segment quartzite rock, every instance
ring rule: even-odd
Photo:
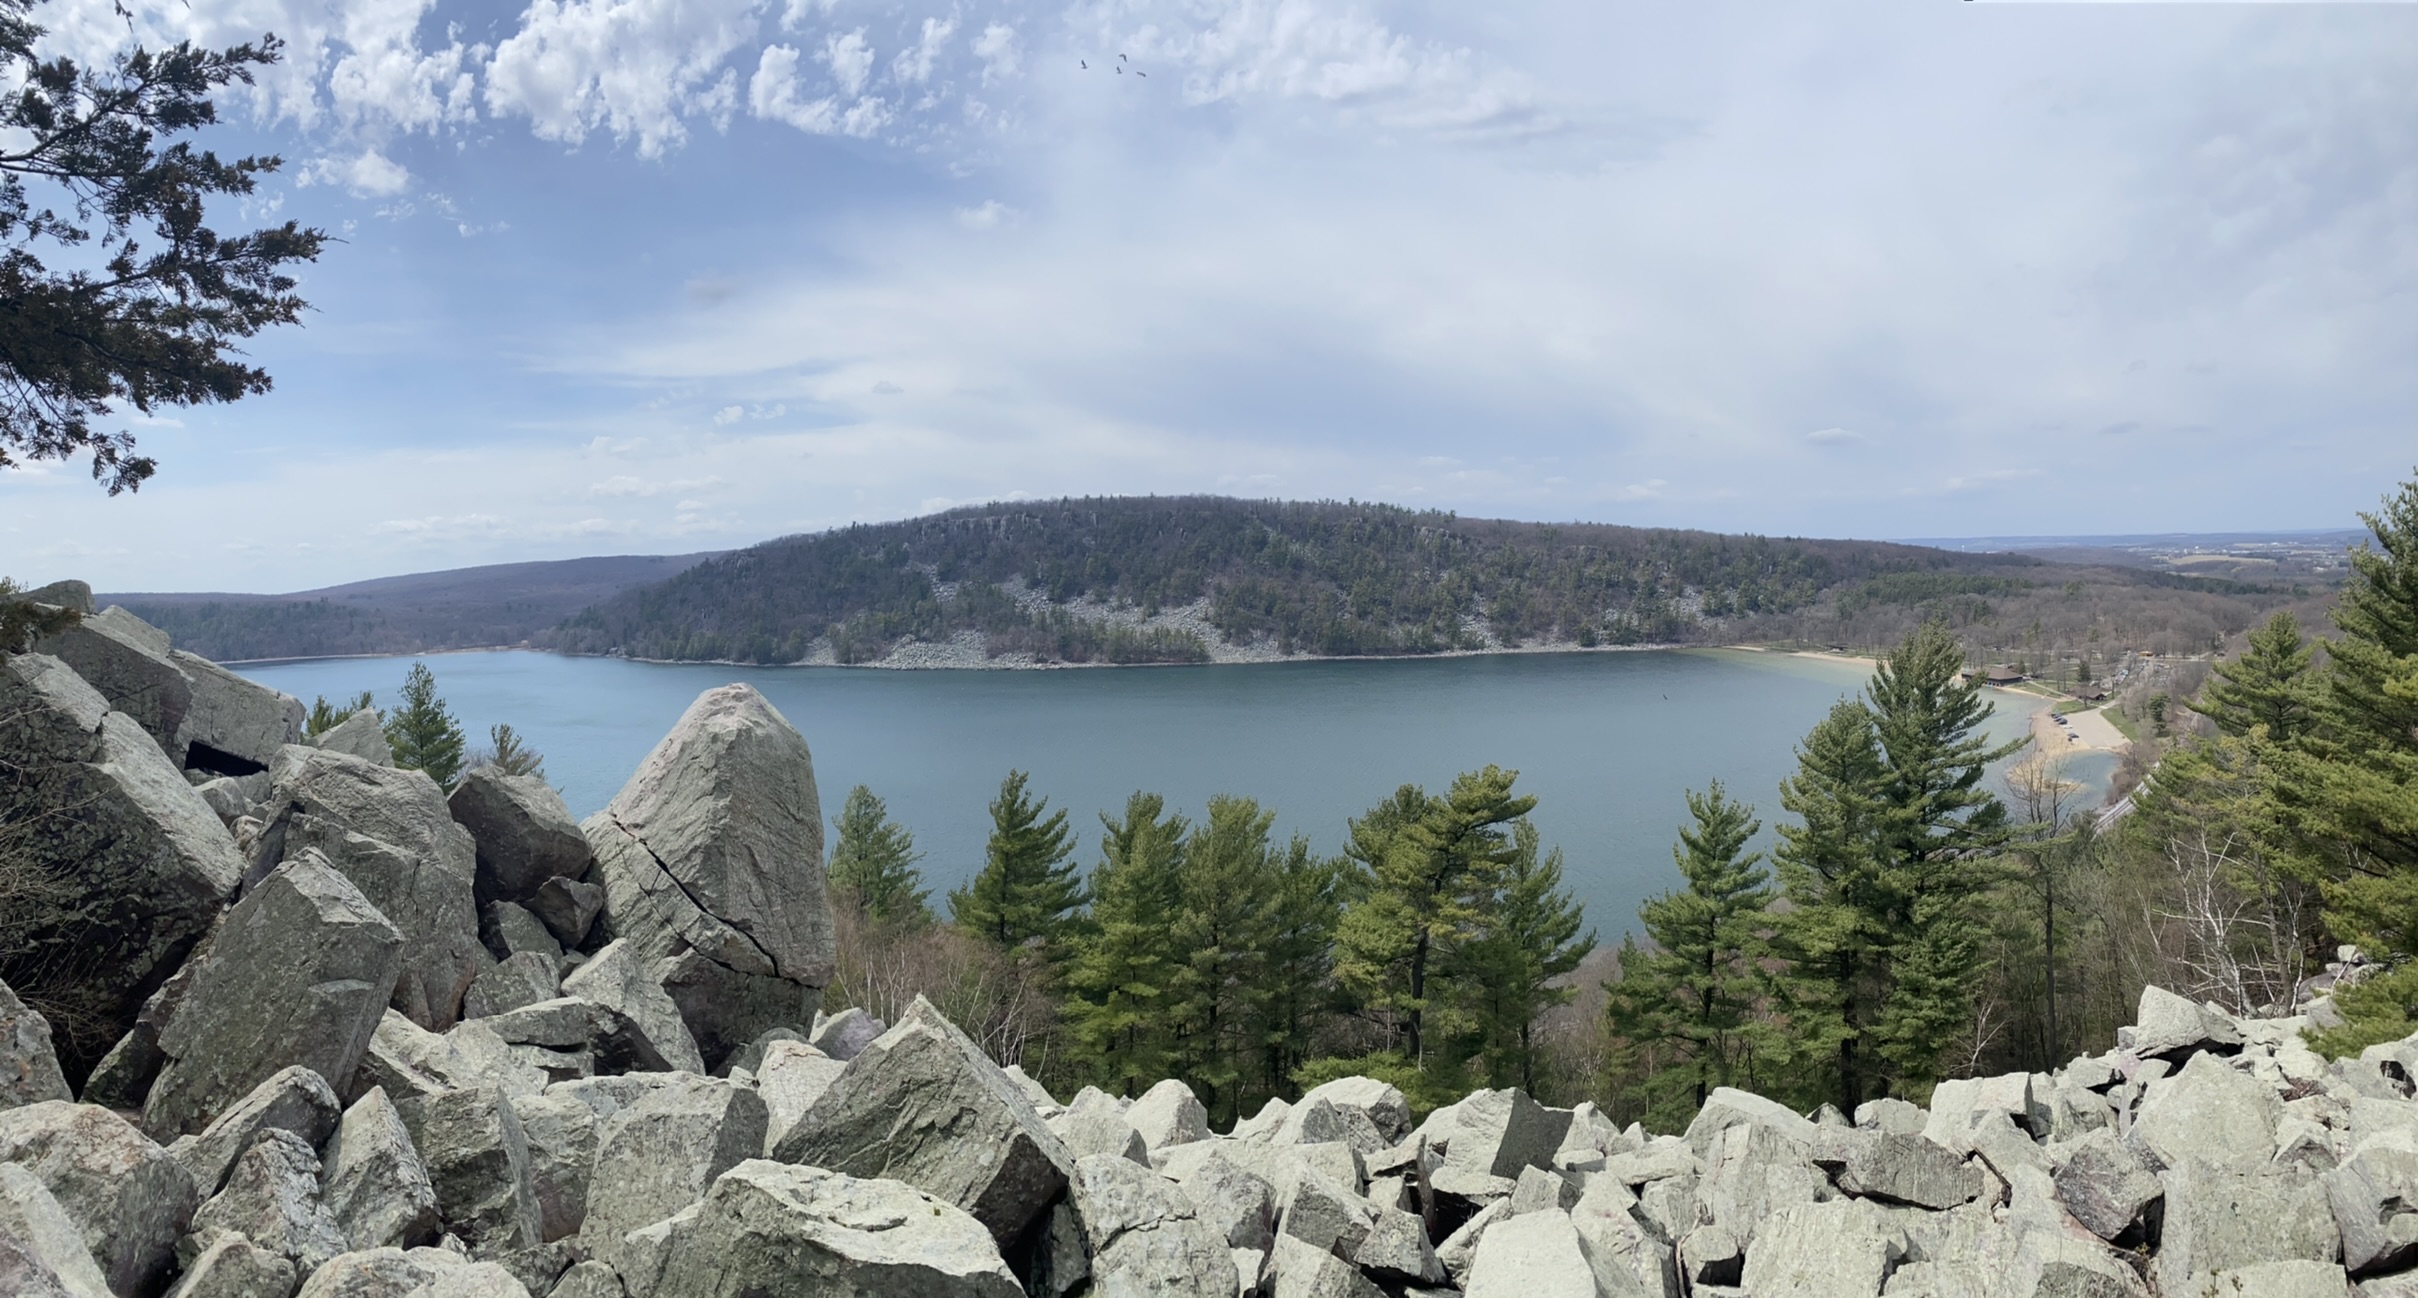
[[[1197,1216],[1224,1237],[1229,1247],[1267,1251],[1271,1246],[1275,1222],[1275,1192],[1269,1181],[1228,1158],[1212,1155],[1178,1184],[1185,1195],[1194,1204]]]
[[[535,952],[522,952],[513,955],[481,973],[473,982],[463,1001],[463,1017],[471,1019],[481,1019],[554,999],[560,991],[556,960]]]
[[[372,708],[362,708],[312,740],[309,745],[325,751],[349,755],[382,767],[393,766],[392,749],[383,729],[378,713]]]
[[[171,658],[168,636],[115,605],[35,644],[35,652],[57,657],[102,696],[113,710],[127,715],[151,736],[157,749],[165,755],[176,751],[174,742],[192,701],[192,682]]]
[[[179,1139],[170,1146],[170,1152],[191,1174],[197,1192],[206,1198],[219,1190],[235,1162],[263,1129],[282,1129],[298,1135],[308,1147],[317,1148],[336,1127],[342,1109],[328,1083],[310,1068],[295,1066],[278,1071],[212,1121],[201,1133]]]
[[[595,1106],[571,1094],[548,1094],[513,1096],[514,1111],[522,1128],[528,1153],[531,1188],[539,1207],[542,1237],[550,1243],[577,1234],[586,1220],[589,1186],[594,1168],[600,1122]]]
[[[1208,1138],[1210,1134],[1205,1109],[1188,1085],[1178,1079],[1168,1079],[1155,1084],[1134,1100],[1124,1114],[1125,1121],[1141,1135],[1149,1152],[1155,1154],[1163,1149]]]
[[[475,851],[469,833],[453,822],[440,789],[424,772],[384,767],[340,753],[296,746],[283,749],[276,763],[269,804],[276,811],[260,840],[262,859],[290,859],[303,849],[316,848],[396,926],[408,943],[391,1004],[421,1025],[440,1032],[457,1020],[462,995],[489,960],[478,938],[478,914],[474,899]]]
[[[0,1112],[0,1163],[18,1163],[39,1179],[82,1233],[83,1240],[114,1291],[123,1295],[153,1292],[171,1264],[175,1242],[187,1227],[198,1201],[190,1176],[174,1158],[117,1115],[95,1106],[47,1101]]]
[[[477,1257],[490,1258],[542,1243],[542,1223],[530,1181],[526,1141],[508,1097],[497,1087],[480,1087],[406,1099],[396,1105],[436,1193],[439,1213],[447,1230],[467,1243]]]
[[[759,1157],[764,1141],[766,1108],[755,1090],[720,1078],[679,1077],[603,1120],[597,1138],[595,1166],[607,1172],[589,1185],[582,1233],[593,1255],[621,1266],[623,1234],[672,1216],[700,1200],[719,1175],[742,1162]]]
[[[1078,1159],[1091,1154],[1110,1154],[1148,1167],[1149,1149],[1140,1134],[1126,1121],[1122,1107],[1100,1090],[1086,1086],[1061,1113],[1046,1120],[1047,1126],[1063,1140],[1070,1156]]]
[[[1568,1216],[1555,1210],[1506,1218],[1491,1225],[1478,1242],[1469,1265],[1464,1288],[1467,1298],[1629,1298],[1637,1292],[1634,1277],[1605,1259],[1597,1258]],[[1878,1275],[1872,1289],[1879,1292]]]
[[[496,767],[484,766],[469,771],[446,799],[453,819],[469,831],[476,844],[478,896],[481,903],[494,900],[525,901],[553,878],[577,879],[587,871],[591,858],[589,846],[559,793],[541,777],[508,775]]]
[[[400,963],[403,936],[356,887],[311,851],[277,868],[229,911],[180,1006],[159,1037],[166,1062],[146,1101],[144,1124],[153,1133],[171,1136],[199,1130],[230,1105],[286,1066],[301,1065],[327,1078],[351,1078],[387,1005]]]
[[[615,941],[563,979],[563,994],[591,1001],[616,1013],[628,1024],[630,1044],[646,1068],[702,1073],[708,1070],[677,1004],[647,969],[637,948],[624,941]]]
[[[862,1052],[776,1146],[776,1158],[856,1175],[904,1180],[972,1213],[1004,1244],[1021,1236],[1065,1186],[1071,1163],[1063,1144],[1039,1118],[1022,1092],[975,1044],[920,997],[900,1023]]]
[[[1524,1167],[1548,1167],[1568,1127],[1569,1113],[1546,1110],[1518,1088],[1475,1092],[1455,1106],[1455,1125],[1438,1182],[1450,1175],[1515,1179]]]
[[[599,884],[558,877],[547,880],[525,903],[526,908],[538,917],[556,940],[566,949],[584,946],[604,903],[604,891]]]
[[[2239,1173],[2191,1163],[2161,1174],[2165,1190],[2161,1237],[2153,1271],[2161,1292],[2180,1293],[2194,1275],[2279,1260],[2333,1261],[2340,1250],[2340,1238],[2323,1183],[2300,1168]]]
[[[1849,1193],[1939,1211],[1972,1201],[1982,1190],[1983,1176],[1969,1161],[1918,1135],[1882,1134],[1854,1145],[1837,1180],[1839,1188]]]
[[[345,1111],[325,1149],[321,1178],[321,1196],[353,1250],[418,1246],[434,1241],[441,1225],[434,1188],[399,1112],[383,1088],[373,1088]]]
[[[4,982],[0,982],[0,1109],[51,1100],[73,1099],[57,1061],[47,1020],[26,1006]]]
[[[597,861],[594,877],[606,890],[605,920],[613,937],[633,941],[650,960],[690,955],[715,969],[685,967],[665,979],[708,1060],[717,1060],[773,1026],[793,1026],[805,1015],[807,989],[820,989],[831,976],[834,947],[823,872],[821,820],[810,755],[799,733],[751,687],[741,684],[708,691],[699,698],[605,809],[582,825]],[[765,980],[785,982],[791,990],[748,985]]]
[[[2418,1261],[2418,1145],[2401,1132],[2363,1145],[2346,1163],[2323,1177],[2342,1240],[2344,1266],[2353,1276],[2394,1271]]]
[[[513,901],[490,901],[480,911],[480,937],[488,950],[499,962],[521,954],[538,955],[558,964],[563,953],[562,947],[546,924],[527,907]]]
[[[1761,1224],[1748,1248],[1742,1276],[1742,1290],[1762,1298],[1844,1298],[1878,1293],[1894,1265],[1907,1253],[1905,1234],[1893,1225],[1885,1210],[1864,1201],[1846,1199],[1784,1207]]]
[[[133,718],[110,711],[106,700],[55,657],[25,653],[0,660],[0,751],[27,765],[28,775],[0,791],[0,818],[15,823],[30,866],[69,889],[60,919],[25,932],[0,957],[0,976],[20,977],[42,968],[86,970],[80,990],[96,1013],[120,1030],[131,1024],[145,997],[180,964],[213,923],[243,877],[243,863],[225,826]],[[107,1042],[82,1047],[87,1061]]]
[[[846,1062],[887,1031],[887,1025],[860,1008],[851,1007],[828,1016],[818,1015],[807,1039],[828,1057]]]
[[[192,1235],[206,1247],[229,1232],[295,1262],[297,1269],[306,1273],[348,1249],[345,1235],[320,1198],[320,1162],[310,1145],[288,1130],[263,1128],[234,1164],[224,1188],[204,1202],[192,1217]]]
[[[2102,1239],[2115,1240],[2140,1222],[2143,1210],[2158,1200],[2164,1191],[2158,1179],[2133,1152],[2104,1130],[2091,1132],[2069,1144],[2053,1181],[2058,1197],[2075,1219]]]
[[[2196,1050],[2231,1050],[2243,1044],[2240,1030],[2231,1020],[2161,988],[2145,985],[2139,1001],[2134,1026],[2120,1035],[2130,1050],[2143,1059]]]
[[[2273,1158],[2281,1104],[2273,1090],[2212,1053],[2194,1054],[2179,1073],[2150,1083],[2125,1140],[2160,1167],[2175,1167],[2191,1160],[2235,1172],[2255,1172],[2267,1166]]]
[[[443,1034],[431,1033],[390,1008],[383,1014],[348,1091],[355,1099],[372,1087],[383,1087],[398,1103],[405,1098],[485,1085],[497,1086],[508,1094],[536,1093],[550,1081],[542,1071],[524,1062],[491,1024],[509,1024],[541,1009],[534,1006],[486,1020],[464,1021]]]
[[[1267,1263],[1272,1274],[1271,1298],[1383,1298],[1383,1292],[1346,1262],[1321,1249],[1291,1236],[1278,1236]]]
[[[742,1163],[719,1178],[701,1204],[648,1230],[655,1264],[624,1275],[632,1298],[752,1298],[756,1295],[796,1293],[927,1298],[1023,1298],[1024,1291],[1002,1260],[989,1231],[953,1204],[895,1181],[857,1178],[833,1171],[756,1160]]]
[[[196,1257],[166,1298],[288,1298],[294,1291],[298,1271],[291,1260],[240,1235],[224,1234]]]
[[[1230,1298],[1237,1293],[1237,1278],[1226,1238],[1199,1217],[1193,1204],[1166,1179],[1122,1156],[1110,1154],[1078,1158],[1069,1193],[1086,1242],[1095,1292],[1102,1294],[1152,1294],[1180,1298]]]
[[[1322,1099],[1340,1108],[1356,1110],[1364,1114],[1389,1145],[1401,1141],[1411,1130],[1409,1104],[1399,1088],[1376,1079],[1355,1076],[1332,1080],[1312,1089],[1302,1097],[1302,1103]]]
[[[9,1241],[49,1274],[57,1289],[73,1298],[110,1298],[108,1282],[88,1248],[82,1230],[34,1173],[14,1163],[0,1163],[0,1241]],[[6,1263],[0,1260],[0,1293],[16,1294],[19,1290],[9,1287]]]
[[[175,738],[165,746],[170,757],[183,767],[228,776],[248,776],[266,770],[284,746],[300,740],[306,711],[298,699],[247,679],[208,660],[183,651],[172,651],[168,657],[190,681],[190,703]]]

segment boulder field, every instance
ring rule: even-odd
[[[370,718],[303,743],[294,701],[178,654],[152,629],[113,609],[35,652],[0,660],[0,809],[47,870],[81,888],[0,962],[19,979],[79,970],[113,1046],[61,1050],[43,1017],[0,982],[0,1295],[51,1298],[1126,1298],[1728,1298],[2418,1298],[2418,1038],[2328,1062],[2301,1043],[2307,1018],[2240,1020],[2153,987],[2113,1050],[2049,1073],[1949,1081],[1923,1107],[1895,1099],[1806,1115],[1745,1091],[1715,1090],[1683,1135],[1618,1128],[1590,1104],[1554,1109],[1515,1089],[1479,1091],[1421,1118],[1384,1082],[1342,1078],[1214,1133],[1190,1088],[1171,1079],[1127,1100],[1087,1088],[1062,1103],[919,1000],[896,1021],[815,1010],[833,962],[817,796],[806,742],[758,693],[739,684],[702,695],[607,809],[580,825],[542,782],[478,771],[447,797],[420,773],[395,769]]]

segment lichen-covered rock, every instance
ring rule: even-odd
[[[1715,1087],[1691,1123],[1685,1135],[1688,1146],[1699,1159],[1707,1159],[1718,1136],[1732,1126],[1761,1126],[1792,1142],[1810,1147],[1816,1140],[1816,1127],[1810,1120],[1774,1100],[1729,1087]]]
[[[1184,1194],[1193,1203],[1197,1216],[1225,1239],[1230,1247],[1266,1251],[1271,1247],[1276,1219],[1275,1192],[1269,1181],[1231,1159],[1213,1154],[1178,1184]]]
[[[344,1112],[325,1148],[321,1174],[321,1196],[353,1250],[417,1246],[433,1242],[441,1226],[436,1193],[399,1111],[383,1088],[373,1088]]]
[[[44,1101],[73,1099],[57,1060],[48,1023],[43,1016],[24,1005],[5,982],[0,982],[0,1109]]]
[[[2143,987],[2133,1027],[2120,1033],[2120,1043],[2142,1058],[2177,1055],[2187,1051],[2233,1049],[2243,1044],[2239,1027],[2228,1018],[2156,986]]]
[[[48,1282],[70,1298],[110,1298],[109,1282],[95,1261],[82,1232],[38,1177],[21,1165],[0,1162],[0,1240],[8,1241],[48,1275]],[[18,1292],[7,1285],[6,1261],[0,1259],[0,1293]],[[34,1282],[29,1278],[23,1282],[29,1292]]]
[[[582,1233],[592,1255],[621,1266],[624,1234],[672,1216],[700,1200],[722,1172],[761,1155],[767,1110],[754,1089],[725,1080],[702,1077],[678,1077],[601,1121],[594,1165],[607,1171],[589,1185]]]
[[[1069,1193],[1085,1239],[1095,1291],[1104,1294],[1192,1295],[1196,1298],[1229,1298],[1237,1292],[1237,1279],[1225,1236],[1200,1218],[1194,1204],[1163,1177],[1118,1154],[1100,1154],[1078,1158]]]
[[[1581,1188],[1558,1172],[1532,1167],[1521,1170],[1516,1180],[1509,1207],[1510,1214],[1516,1216],[1537,1211],[1568,1211],[1576,1204]]]
[[[2418,1143],[2398,1133],[2366,1144],[2323,1179],[2342,1239],[2343,1265],[2354,1276],[2403,1270],[2418,1261]]]
[[[2162,1293],[2181,1293],[2195,1275],[2273,1261],[2302,1260],[2334,1262],[2342,1244],[2323,1182],[2301,1168],[2239,1172],[2188,1162],[2161,1174],[2165,1193],[2161,1236],[2153,1274]]]
[[[579,879],[592,860],[588,844],[559,793],[541,777],[510,775],[495,767],[485,766],[468,771],[446,800],[453,819],[469,831],[476,844],[478,899],[482,903],[496,900],[523,901],[534,896],[545,883],[556,878]]]
[[[647,960],[689,958],[665,980],[708,1062],[717,1061],[769,1028],[795,1024],[804,1018],[810,989],[819,990],[832,976],[833,934],[825,893],[820,809],[808,747],[795,729],[750,686],[739,683],[703,693],[606,808],[581,826],[597,859],[593,879],[606,890],[605,922],[612,936],[632,942]],[[787,988],[758,986],[766,979]]]
[[[438,1277],[467,1265],[467,1258],[437,1248],[382,1248],[344,1253],[318,1269],[306,1280],[294,1298],[419,1298]]]
[[[306,1067],[296,1066],[278,1071],[212,1121],[201,1133],[176,1140],[168,1149],[192,1176],[197,1192],[206,1198],[219,1190],[236,1160],[262,1130],[281,1129],[297,1134],[308,1147],[317,1148],[335,1128],[342,1108],[325,1079]]]
[[[527,1143],[508,1096],[491,1085],[400,1100],[396,1106],[435,1190],[439,1213],[447,1231],[463,1240],[477,1257],[490,1258],[542,1243],[542,1222],[530,1181]]]
[[[1063,1144],[1042,1122],[1023,1093],[975,1044],[920,997],[900,1023],[863,1051],[777,1145],[776,1158],[860,1176],[903,1180],[969,1212],[1004,1244],[1021,1236],[1064,1187],[1072,1165]]]
[[[458,1019],[462,995],[489,960],[479,941],[477,907],[474,898],[475,850],[469,833],[451,819],[442,791],[425,773],[382,766],[336,752],[293,746],[282,750],[274,766],[270,802],[275,812],[261,836],[258,861],[285,860],[308,848],[315,848],[403,933],[407,944],[391,1004],[418,1024],[440,1032]]]
[[[702,1203],[645,1231],[639,1258],[622,1274],[631,1298],[746,1298],[774,1294],[825,1294],[840,1298],[1023,1298],[1023,1289],[1001,1259],[989,1230],[950,1203],[897,1181],[859,1178],[817,1168],[755,1160],[742,1163],[717,1179]]]
[[[109,708],[129,717],[145,731],[164,755],[176,753],[175,739],[193,699],[192,681],[171,658],[169,636],[114,605],[34,644],[35,653],[57,657],[106,701]]]
[[[498,1030],[540,1007],[525,1007],[494,1018],[464,1021],[443,1034],[429,1032],[391,1008],[382,1015],[348,1092],[356,1097],[372,1087],[383,1087],[397,1102],[412,1096],[491,1085],[513,1095],[539,1092],[550,1082],[545,1073],[519,1057]]]
[[[1634,1293],[1635,1279],[1607,1259],[1599,1258],[1567,1215],[1555,1210],[1504,1218],[1494,1223],[1478,1242],[1463,1287],[1467,1298],[1625,1298]],[[1873,1292],[1878,1293],[1880,1276],[1875,1276]]]
[[[1857,1144],[1850,1153],[1836,1182],[1846,1193],[1934,1210],[1944,1210],[1973,1200],[1982,1191],[1982,1173],[1965,1159],[1920,1136],[1883,1134]]]
[[[1742,1290],[1762,1298],[1859,1298],[1879,1293],[1893,1266],[1906,1255],[1907,1241],[1883,1209],[1863,1201],[1850,1199],[1793,1205],[1779,1210],[1760,1226],[1747,1249],[1742,1278]]]
[[[171,1264],[175,1242],[184,1232],[199,1201],[190,1176],[174,1158],[115,1113],[94,1106],[48,1101],[0,1111],[0,1163],[17,1163],[38,1178],[82,1234],[83,1241],[115,1293],[130,1294],[153,1292]]]
[[[315,852],[305,852],[270,873],[228,912],[182,1002],[158,1039],[166,1060],[145,1104],[144,1125],[152,1133],[173,1136],[200,1130],[225,1109],[285,1067],[300,1065],[326,1078],[350,1078],[357,1068],[387,1003],[400,966],[403,936],[356,887]]]
[[[1271,1298],[1382,1298],[1383,1292],[1348,1263],[1313,1245],[1289,1236],[1278,1236],[1267,1263],[1272,1277],[1270,1287]]]
[[[550,1243],[577,1234],[586,1220],[588,1192],[596,1154],[600,1121],[595,1107],[572,1094],[516,1095],[512,1101],[528,1149],[531,1187],[538,1204],[543,1239]]]
[[[462,1009],[464,1018],[478,1019],[554,999],[560,990],[556,959],[536,952],[519,952],[480,973],[465,994]]]
[[[1091,1154],[1111,1154],[1148,1167],[1150,1151],[1140,1134],[1126,1121],[1123,1108],[1112,1098],[1095,1088],[1086,1086],[1062,1112],[1046,1120],[1048,1127],[1063,1140],[1070,1155],[1078,1159]]]
[[[1509,1183],[1525,1167],[1548,1167],[1568,1127],[1569,1113],[1546,1110],[1518,1088],[1477,1091],[1454,1106],[1454,1121],[1442,1168],[1436,1173],[1437,1188],[1469,1193],[1452,1184],[1459,1178],[1497,1178],[1506,1182],[1501,1192],[1508,1193]]]
[[[84,970],[79,991],[91,1011],[120,1030],[130,1025],[144,1000],[184,959],[215,921],[242,878],[244,866],[226,827],[138,723],[109,703],[57,658],[24,653],[0,661],[0,749],[25,765],[26,775],[0,790],[0,819],[11,823],[30,866],[71,886],[75,895],[56,920],[22,932],[0,956],[0,977],[22,978],[42,968]],[[80,1050],[86,1062],[107,1046],[108,1033]],[[78,1053],[72,1042],[61,1041],[62,1054]]]
[[[1339,1108],[1358,1111],[1369,1119],[1370,1123],[1389,1145],[1403,1139],[1411,1131],[1410,1108],[1400,1088],[1375,1079],[1355,1076],[1331,1080],[1312,1089],[1302,1097],[1302,1103],[1323,1100]]]
[[[2191,1160],[2235,1172],[2255,1172],[2272,1162],[2281,1103],[2274,1091],[2212,1053],[2194,1054],[2179,1073],[2150,1082],[2126,1137],[2127,1143],[2161,1167],[2175,1167]]]
[[[190,1264],[166,1298],[286,1298],[294,1292],[298,1272],[294,1262],[282,1254],[259,1246],[242,1235],[222,1234]]]
[[[2104,1130],[2092,1132],[2068,1145],[2053,1181],[2057,1195],[2073,1218],[2104,1240],[2114,1240],[2141,1224],[2143,1211],[2158,1200],[2164,1191],[2158,1179],[2133,1152]]]
[[[1168,1079],[1155,1084],[1134,1100],[1124,1113],[1124,1119],[1142,1138],[1149,1153],[1210,1137],[1206,1111],[1189,1086],[1177,1079]]]
[[[349,1249],[344,1233],[319,1194],[320,1162],[311,1146],[290,1131],[264,1127],[236,1160],[223,1189],[206,1200],[193,1214],[191,1236],[206,1248],[224,1234],[235,1234],[293,1262],[304,1274]]]
[[[556,877],[547,880],[523,903],[543,924],[560,945],[568,950],[584,947],[604,904],[604,891],[600,885],[585,881]]]

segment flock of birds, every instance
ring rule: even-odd
[[[1117,56],[1118,62],[1111,66],[1117,74],[1123,74],[1127,69],[1125,65],[1128,61],[1125,54],[1121,53]],[[1132,72],[1138,77],[1147,77],[1147,73],[1136,67]],[[1079,66],[1084,70],[1088,70],[1088,61],[1079,59]]]

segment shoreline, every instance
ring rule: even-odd
[[[1186,668],[1340,662],[1398,662],[1461,658],[1558,654],[1581,655],[1694,650],[1772,652],[1754,646],[1674,643],[1584,647],[1571,643],[1447,650],[1430,653],[1379,655],[1268,654],[1202,662],[1147,662],[1141,663],[1033,661],[1026,655],[1006,655],[981,663],[957,661],[892,661],[898,651],[881,661],[850,663],[806,661],[762,664],[728,659],[667,659],[543,649],[524,644],[450,647],[441,649],[225,660],[218,665],[232,667],[381,659],[419,658],[472,653],[512,652],[672,666],[722,666],[770,670],[815,669],[890,671],[1040,671],[1143,668]],[[899,648],[935,647],[925,641]]]

